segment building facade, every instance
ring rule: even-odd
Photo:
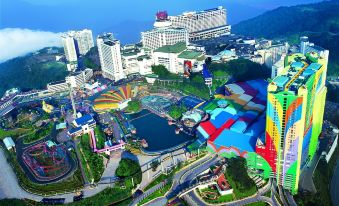
[[[47,91],[50,93],[57,93],[62,92],[69,91],[71,85],[74,88],[83,88],[88,81],[92,78],[93,74],[93,70],[88,68],[87,68],[84,70],[79,72],[73,73],[73,74],[66,77],[65,80],[54,82],[47,84]]]
[[[77,50],[80,56],[81,55],[85,55],[93,46],[94,48],[94,43],[93,38],[92,31],[88,29],[83,29],[85,30],[78,31],[74,31],[70,32],[70,35],[74,38]]]
[[[64,52],[67,60],[69,62],[76,62],[78,58],[74,41],[73,37],[68,35],[69,34],[65,34],[61,36],[62,42],[64,48]]]
[[[297,194],[300,173],[301,169],[312,159],[317,149],[318,139],[322,129],[323,118],[327,88],[325,86],[328,56],[328,50],[326,55],[321,56],[317,53],[312,52],[305,55],[299,54],[294,54],[290,55],[285,58],[285,69],[268,85],[267,107],[265,144],[257,145],[256,152],[264,158],[269,164],[278,184],[289,191],[293,194]]]
[[[189,41],[188,34],[187,30],[182,28],[176,28],[166,27],[164,28],[155,28],[151,30],[145,32],[141,32],[141,40],[142,38],[143,47],[153,50],[166,45],[173,45],[179,42],[185,42],[187,45]]]
[[[122,64],[120,46],[120,41],[119,41],[115,39],[114,38],[112,33],[107,33],[97,37],[97,42],[98,50],[103,77],[107,78],[111,80],[117,81],[124,78],[123,68]]]
[[[185,28],[189,33],[189,40],[192,41],[204,39],[217,37],[230,34],[231,27],[227,23],[227,16],[226,9],[220,6],[219,8],[210,9],[198,12],[186,12],[180,15],[176,16],[170,16],[169,19],[172,23],[172,27],[179,28]]]
[[[127,75],[138,73],[142,75],[148,74],[152,73],[151,67],[154,63],[153,60],[149,54],[142,48],[138,45],[127,45],[122,48],[121,54],[122,56],[122,62],[124,74]]]
[[[75,31],[70,31],[62,35],[62,41],[66,58],[68,62],[76,62],[78,57],[81,55],[85,55],[93,46],[94,48],[94,43],[93,38],[92,31],[88,29],[83,29],[85,30]]]
[[[164,46],[154,50],[153,56],[153,60],[155,65],[164,65],[169,72],[177,74],[180,73],[188,76],[192,72],[198,72],[203,69],[203,65],[205,61],[205,53],[202,51],[188,49],[184,42],[180,42],[176,44]]]

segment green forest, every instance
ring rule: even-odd
[[[55,61],[55,56],[52,54],[48,54],[45,49],[39,51],[39,53],[31,54],[22,57],[18,57],[0,64],[0,73],[1,71],[0,80],[0,96],[2,96],[6,90],[14,87],[18,87],[23,90],[38,89],[42,89],[46,88],[47,83],[53,82],[55,81],[64,80],[68,73],[65,63]]]

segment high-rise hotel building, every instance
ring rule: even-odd
[[[64,52],[67,60],[69,62],[76,62],[78,58],[74,41],[73,37],[68,35],[69,34],[65,34],[61,36],[62,42],[64,48]]]
[[[256,147],[256,153],[262,156],[268,163],[272,170],[272,175],[276,178],[277,184],[288,190],[293,194],[297,194],[300,173],[305,164],[313,158],[317,149],[318,138],[322,130],[323,116],[327,89],[325,85],[328,59],[328,51],[320,55],[315,52],[311,52],[304,54],[294,54],[288,55],[285,59],[285,66],[278,76],[274,78],[268,87],[265,144]]]
[[[71,35],[74,37],[76,46],[80,55],[85,55],[93,46],[94,48],[94,43],[93,38],[92,31],[88,29],[83,29],[85,30],[78,31],[74,31],[70,32],[70,36]]]
[[[221,6],[217,8],[210,9],[197,12],[184,12],[183,14],[176,16],[170,16],[169,19],[172,24],[172,27],[177,28],[185,28],[189,33],[189,40],[192,41],[204,39],[217,37],[230,34],[231,26],[227,24],[227,14],[226,9]]]
[[[85,55],[94,45],[92,33],[92,31],[87,29],[83,29],[85,30],[77,31],[70,31],[66,33],[61,36],[65,54],[66,58],[69,62],[76,62],[79,56],[81,55]]]
[[[112,33],[106,33],[97,37],[97,42],[98,50],[103,77],[116,81],[117,81],[124,78],[123,68],[122,64],[120,46],[120,42],[114,38]]]

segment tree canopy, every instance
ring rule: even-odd
[[[209,67],[212,73],[217,76],[229,76],[233,77],[236,81],[245,81],[257,79],[265,79],[269,78],[271,73],[270,70],[266,66],[255,63],[249,60],[240,58],[241,59],[232,60],[226,63],[210,63]]]
[[[128,158],[122,158],[119,163],[119,165],[115,172],[117,177],[123,178],[127,178],[132,177],[137,179],[134,179],[135,183],[137,184],[141,182],[142,174],[141,168],[138,162],[135,161]]]
[[[170,107],[169,112],[168,114],[174,119],[179,119],[182,115],[183,113],[187,111],[186,107],[183,105],[174,105]]]
[[[169,72],[164,65],[153,65],[152,68],[152,72],[157,75],[161,79],[178,79],[178,75],[174,74]]]
[[[249,190],[254,187],[255,187],[255,183],[254,182],[248,175],[247,171],[246,160],[243,158],[238,157],[236,158],[232,158],[228,160],[228,165],[226,171],[228,175],[232,178],[240,192],[245,192]]]
[[[128,105],[125,110],[127,111],[125,112],[138,112],[141,108],[141,102],[137,100],[133,100],[129,102],[128,101]]]

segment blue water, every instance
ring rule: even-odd
[[[179,135],[175,134],[175,126],[173,125],[170,126],[165,118],[160,117],[152,113],[151,114],[148,110],[144,110],[136,114],[129,115],[130,119],[136,119],[131,121],[137,130],[137,136],[141,139],[145,139],[148,143],[148,148],[145,150],[152,151],[157,151],[170,148],[176,146],[189,140],[193,140],[193,137],[187,135],[182,133],[178,134]]]

